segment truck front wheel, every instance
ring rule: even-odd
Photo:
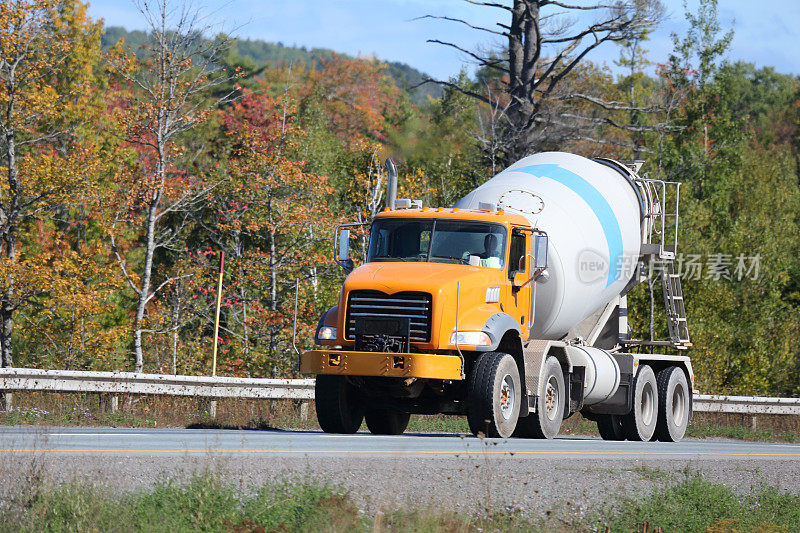
[[[521,418],[517,431],[514,435],[524,438],[550,439],[555,437],[558,433],[562,424],[566,398],[563,372],[559,362],[554,356],[548,356],[545,362],[541,380],[543,385],[537,400],[537,408],[535,413],[530,413],[527,417]]]
[[[507,438],[512,435],[517,424],[520,407],[521,387],[517,363],[511,355],[500,352],[487,352],[479,355],[469,380],[468,403],[468,421],[471,432],[477,436],[481,434],[487,437],[496,437]]]
[[[391,410],[377,409],[371,409],[366,411],[365,416],[365,420],[367,427],[372,434],[381,435],[401,435],[406,429],[410,419],[410,414]]]
[[[327,375],[318,375],[316,379],[315,392],[315,405],[319,424],[322,430],[327,433],[333,433],[352,434],[357,432],[364,418],[364,411],[360,396],[356,388],[343,376]]]

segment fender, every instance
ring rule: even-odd
[[[516,361],[522,386],[521,397],[523,407],[530,404],[525,390],[526,376],[526,369],[521,332],[518,322],[512,317],[506,313],[498,312],[489,317],[481,330],[488,335],[492,341],[492,345],[487,347],[476,347],[477,352],[498,351],[510,354]],[[528,416],[528,410],[523,408],[518,416],[523,417]]]
[[[488,335],[493,343],[489,346],[482,346],[476,347],[476,351],[496,351],[500,345],[503,338],[506,333],[513,330],[517,332],[518,338],[521,333],[519,325],[515,319],[506,313],[498,312],[488,318],[482,327],[482,331]]]

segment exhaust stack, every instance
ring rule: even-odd
[[[395,209],[397,189],[397,169],[395,163],[392,158],[386,158],[385,165],[388,171],[386,206],[390,209]]]

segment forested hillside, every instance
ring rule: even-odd
[[[255,73],[266,67],[276,68],[296,65],[300,68],[319,68],[322,63],[331,60],[337,53],[333,50],[322,48],[310,48],[286,45],[282,43],[271,43],[259,40],[241,39],[231,39],[228,50],[230,62],[240,64],[250,72]],[[382,61],[386,74],[401,88],[410,91],[412,101],[417,104],[424,104],[429,97],[438,98],[444,93],[440,85],[432,84],[419,85],[428,76],[403,62]],[[104,29],[101,39],[103,51],[108,50],[122,38],[133,51],[141,50],[148,39],[148,33],[141,31],[128,31],[123,27],[111,26]],[[356,59],[343,54],[337,54],[348,60]]]
[[[463,73],[430,100],[408,90],[422,75],[408,66],[260,42],[205,35],[198,28],[174,23],[166,34],[105,28],[88,17],[85,2],[25,0],[0,7],[0,171],[0,344],[3,366],[81,369],[136,369],[150,372],[209,373],[212,348],[215,288],[220,252],[226,252],[219,374],[296,377],[296,358],[291,345],[296,290],[298,295],[299,348],[308,348],[320,314],[336,303],[343,273],[332,261],[331,231],[339,221],[368,221],[383,207],[384,157],[393,156],[399,165],[399,196],[417,198],[432,206],[448,206],[523,152],[555,149],[622,160],[643,159],[649,177],[682,181],[679,260],[693,345],[691,352],[700,391],[800,396],[800,116],[800,79],[765,66],[722,61],[730,38],[716,21],[716,2],[705,0],[668,58],[646,54],[647,26],[603,44],[619,50],[623,75],[579,59],[552,84],[535,85],[559,74],[543,57],[525,87],[509,77],[509,50],[497,50],[473,78]],[[665,335],[663,316],[651,324],[643,313],[661,294],[643,285],[630,296],[632,334],[641,337]]]

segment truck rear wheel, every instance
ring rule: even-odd
[[[562,423],[566,399],[563,372],[559,362],[554,356],[548,356],[545,362],[544,369],[541,379],[543,386],[537,399],[537,407],[536,412],[520,419],[515,436],[525,438],[552,439],[558,434]]]
[[[605,440],[618,441],[622,441],[626,438],[624,429],[622,423],[622,417],[611,414],[599,414],[597,417],[597,425],[600,436]]]
[[[517,424],[521,399],[521,386],[517,363],[511,355],[500,352],[488,352],[480,354],[470,377],[468,395],[468,422],[471,432],[475,435],[483,434],[488,437],[508,438],[512,435]]]
[[[410,414],[389,410],[367,410],[365,414],[365,420],[367,427],[372,434],[381,435],[401,435],[406,429],[410,419]]]
[[[690,397],[687,379],[682,369],[672,366],[662,370],[657,374],[658,406],[658,418],[655,436],[662,442],[677,442],[682,439],[688,426]]]
[[[327,433],[333,433],[352,434],[357,432],[364,418],[364,411],[360,396],[356,388],[344,376],[326,375],[317,375],[315,389],[315,405],[319,424],[322,430]]]
[[[622,421],[626,437],[632,441],[648,441],[652,439],[656,428],[658,411],[658,391],[656,379],[653,369],[647,365],[642,365],[634,382],[634,389],[633,404],[631,412],[623,417]]]

